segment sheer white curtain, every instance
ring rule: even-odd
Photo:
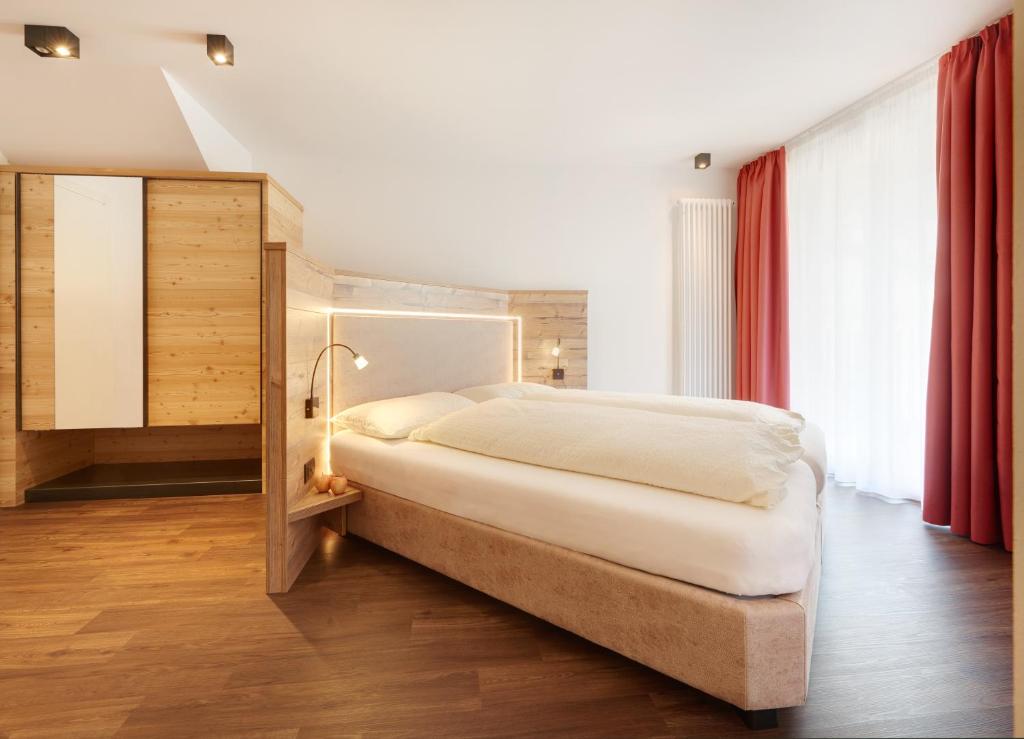
[[[790,269],[791,407],[823,427],[828,441],[829,469],[837,482],[889,497],[921,499],[923,481],[926,394],[936,243],[936,177],[935,173],[937,65],[932,63],[882,90],[787,144]]]

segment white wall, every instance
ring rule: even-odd
[[[513,289],[589,289],[589,379],[591,388],[665,392],[670,391],[671,219],[673,200],[682,196],[734,197],[736,171],[716,168],[701,173],[681,164],[675,171],[611,166],[545,165],[527,166],[456,163],[351,163],[337,171],[292,160],[256,162],[290,188],[306,207],[306,249],[335,267],[424,281]]]

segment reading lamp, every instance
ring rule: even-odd
[[[551,353],[556,359],[556,368],[552,369],[552,379],[557,380],[564,380],[564,368],[560,368],[561,340],[559,336],[555,347],[552,348]]]
[[[355,351],[347,345],[342,343],[331,343],[324,347],[319,354],[316,360],[311,376],[309,397],[305,400],[305,418],[315,418],[315,409],[319,407],[319,398],[314,396],[314,389],[316,372],[320,361],[323,355],[332,347],[342,347],[348,350],[352,354],[353,362],[357,370],[362,370],[370,363],[363,356]]]

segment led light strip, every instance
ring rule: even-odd
[[[516,334],[516,377],[518,382],[522,382],[522,358],[523,354],[522,327],[522,318],[518,316],[440,312],[352,308],[333,308],[329,311],[334,314],[365,316],[451,319],[499,321],[515,322]]]

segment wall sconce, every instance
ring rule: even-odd
[[[701,153],[695,156],[695,169],[701,170],[710,168],[711,164],[711,153]]]
[[[565,369],[560,367],[561,343],[561,339],[559,337],[555,346],[552,348],[551,353],[556,359],[556,368],[552,368],[552,379],[564,381],[564,377]]]
[[[24,42],[26,47],[41,57],[50,58],[76,59],[80,58],[80,42],[78,37],[65,27],[37,25],[24,25]]]
[[[234,53],[233,44],[225,35],[207,34],[207,54],[211,61],[217,66],[234,66]]]
[[[319,398],[314,395],[314,389],[316,372],[320,361],[323,355],[332,347],[342,347],[346,349],[351,353],[356,370],[362,370],[370,363],[360,354],[356,352],[346,344],[338,343],[331,343],[322,349],[317,358],[311,375],[309,396],[306,400],[305,405],[305,418],[310,419],[315,417],[315,409],[319,407]]]

